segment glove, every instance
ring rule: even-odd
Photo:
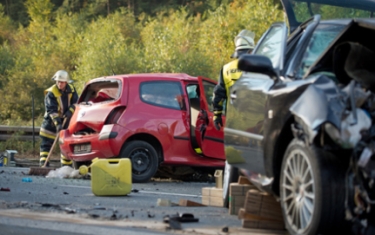
[[[73,113],[69,110],[68,111],[67,110],[63,116],[63,118],[71,119],[70,118],[72,117]]]
[[[62,128],[62,124],[61,123],[56,126],[56,131],[59,132],[60,132],[60,131]]]
[[[220,130],[223,125],[222,120],[221,114],[218,114],[214,115],[214,119],[213,117],[215,128],[218,130]]]
[[[54,119],[54,123],[56,128],[56,131],[59,132],[62,128],[62,121],[60,117],[58,117]]]
[[[63,116],[64,120],[65,118],[69,119],[71,118],[75,110],[75,106],[74,104],[70,106],[68,110],[67,110]]]

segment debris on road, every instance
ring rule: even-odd
[[[10,189],[8,188],[1,188],[0,191],[10,192]]]
[[[163,199],[159,198],[158,200],[157,198],[157,206],[164,206],[169,207],[174,206],[178,206],[178,204],[174,203],[167,199]]]
[[[78,169],[73,169],[72,167],[68,166],[63,166],[63,167],[52,170],[47,173],[46,178],[69,178],[78,179],[86,177],[88,175],[82,175],[80,174]]]
[[[202,207],[207,206],[200,203],[189,200],[184,199],[180,199],[179,204],[179,206],[192,207]]]

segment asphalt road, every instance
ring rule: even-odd
[[[246,229],[241,228],[241,221],[234,215],[229,215],[227,208],[219,207],[184,207],[176,205],[168,206],[158,206],[158,200],[167,200],[177,205],[180,199],[185,199],[201,203],[202,187],[214,187],[215,183],[203,182],[182,182],[166,180],[132,185],[133,191],[125,196],[95,196],[91,190],[91,179],[85,179],[47,178],[43,176],[28,176],[29,168],[0,167],[0,234],[59,234],[63,235],[72,234],[178,234],[286,234],[282,232]],[[163,222],[164,217],[188,213],[199,219],[199,222],[181,223],[176,225]],[[23,178],[30,178],[32,182],[23,182]]]

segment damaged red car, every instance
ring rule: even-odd
[[[86,84],[78,101],[75,112],[67,129],[60,132],[59,144],[62,154],[73,161],[75,168],[83,164],[89,164],[93,158],[129,158],[132,163],[132,176],[133,182],[147,182],[154,176],[160,166],[187,166],[212,171],[224,167],[225,161],[223,146],[223,132],[215,129],[212,122],[213,114],[211,102],[213,91],[216,81],[207,78],[190,76],[186,74],[159,73],[161,74],[143,74],[117,75],[93,79]]]

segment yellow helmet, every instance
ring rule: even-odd
[[[56,81],[67,82],[71,82],[70,77],[67,71],[63,70],[60,70],[56,72],[52,78],[52,80]]]
[[[235,51],[232,55],[231,58],[238,58],[242,53],[251,49],[254,49],[254,41],[255,33],[245,29],[246,30],[243,30],[236,36],[234,40],[235,44]]]

